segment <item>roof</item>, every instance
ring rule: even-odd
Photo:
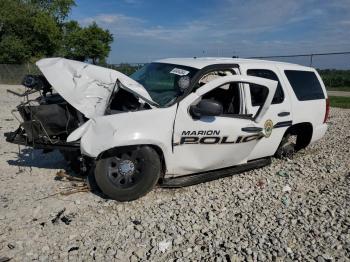
[[[191,67],[201,69],[207,66],[215,64],[264,64],[279,65],[288,67],[292,66],[295,67],[295,66],[306,69],[310,69],[311,68],[295,64],[283,62],[263,60],[253,59],[232,58],[218,57],[201,57],[197,58],[195,57],[193,58],[170,58],[158,60],[153,62],[164,63],[173,64]]]

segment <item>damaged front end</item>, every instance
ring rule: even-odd
[[[137,82],[117,71],[76,61],[59,58],[51,58],[38,61],[37,66],[44,75],[29,75],[24,78],[23,83],[25,90],[22,94],[9,90],[9,92],[20,97],[24,97],[24,101],[20,103],[12,113],[20,123],[17,131],[5,133],[6,140],[11,143],[27,146],[37,149],[42,149],[46,152],[56,149],[60,150],[69,163],[84,162],[84,158],[80,152],[80,141],[67,142],[68,136],[75,130],[91,119],[110,114],[149,109],[153,107],[154,103],[145,89]],[[33,98],[35,93],[39,93],[39,97]]]
[[[71,143],[66,142],[68,135],[86,121],[86,118],[77,110],[69,104],[57,93],[53,93],[50,84],[41,76],[35,76],[31,75],[25,77],[23,83],[26,89],[24,93],[20,94],[14,92],[10,92],[19,96],[25,96],[25,101],[20,103],[12,113],[16,119],[21,123],[17,131],[5,133],[6,139],[9,142],[21,145],[30,146],[37,149],[41,149],[50,150],[54,149],[67,150],[79,150],[79,142]],[[29,98],[35,91],[39,92],[41,95],[33,100]]]

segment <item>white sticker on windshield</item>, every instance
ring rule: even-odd
[[[183,69],[177,68],[173,68],[175,69],[172,69],[170,73],[175,74],[180,76],[184,76],[190,73],[188,72],[190,71],[187,71]]]

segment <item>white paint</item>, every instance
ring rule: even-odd
[[[305,122],[311,123],[313,127],[312,143],[323,137],[328,125],[323,124],[325,105],[325,100],[302,101],[297,100],[284,74],[285,69],[316,71],[314,69],[291,64],[237,59],[168,59],[161,62],[199,67],[217,63],[239,63],[241,75],[234,75],[217,78],[207,83],[183,99],[179,103],[166,108],[155,108],[134,112],[128,112],[111,115],[101,115],[102,111],[92,111],[90,120],[69,135],[67,141],[74,141],[80,139],[81,150],[82,154],[92,157],[97,157],[106,150],[117,147],[132,145],[150,145],[158,147],[163,153],[166,166],[166,175],[175,176],[207,171],[245,163],[249,160],[270,156],[274,154],[285,132],[287,127],[273,129],[270,137],[238,143],[224,144],[179,144],[183,131],[220,130],[220,136],[227,136],[234,141],[239,137],[253,135],[241,130],[245,127],[259,127],[264,128],[265,121],[270,120],[275,124],[282,121],[293,121],[293,124]],[[213,117],[203,117],[199,119],[193,119],[189,112],[190,106],[199,102],[202,96],[212,90],[234,82],[240,83],[241,104],[241,113],[257,114],[254,119],[221,116]],[[87,107],[91,109],[87,95],[90,85],[83,82],[77,85],[70,80],[66,82],[59,77],[51,76],[55,72],[61,72],[59,66],[63,67],[63,72],[78,82],[88,76],[90,80],[93,74],[97,79],[106,79],[104,73],[111,72],[98,69],[97,73],[91,65],[79,70],[83,63],[63,63],[54,61],[54,67],[42,66],[51,79],[57,91],[73,96],[68,100],[78,109]],[[254,69],[268,69],[274,71],[282,84],[285,96],[285,100],[280,104],[270,105],[278,82],[258,77],[246,76],[246,72],[249,68]],[[259,113],[251,104],[250,99],[249,83],[265,86],[269,89],[269,94]],[[142,86],[136,84],[128,78],[124,78],[114,72],[107,87],[111,87],[115,78],[122,79],[126,89],[133,89],[144,90]],[[75,90],[75,86],[82,87],[84,103],[79,104],[77,100],[79,96]],[[100,88],[95,92],[107,102],[110,93]],[[280,111],[291,112],[290,116],[282,118],[277,116]],[[85,68],[91,68],[91,72],[86,73]],[[148,93],[143,93],[143,95],[150,99]],[[93,90],[97,90],[97,86],[93,86]],[[324,86],[319,77],[324,92]],[[100,105],[95,103],[94,108]],[[74,64],[74,69],[69,68]]]
[[[78,110],[84,114],[87,118],[91,118],[104,115],[107,104],[115,86],[117,89],[116,82],[118,80],[122,83],[121,88],[124,86],[143,97],[151,101],[153,101],[144,87],[137,82],[125,75],[115,70],[109,69],[94,65],[62,58],[48,58],[39,60],[36,64],[54,89],[69,103]]]
[[[173,151],[172,140],[177,143],[183,130],[201,130],[218,129],[222,130],[222,135],[228,135],[232,138],[236,138],[240,135],[250,135],[240,130],[242,127],[253,126],[263,127],[263,124],[257,120],[247,119],[237,119],[222,117],[215,117],[213,123],[208,123],[207,119],[193,120],[188,111],[189,107],[193,104],[199,101],[200,97],[206,93],[225,84],[233,82],[248,82],[266,86],[273,94],[278,82],[261,78],[246,76],[233,75],[216,79],[199,88],[196,92],[191,94],[181,101],[176,115],[176,105],[166,108],[156,108],[149,110],[122,113],[113,115],[108,115],[94,118],[76,130],[68,137],[68,141],[73,141],[81,138],[81,152],[86,155],[92,157],[97,157],[103,152],[111,148],[129,145],[154,145],[160,148],[163,152],[168,174],[174,174],[179,175],[188,174],[198,171],[203,171],[245,163],[249,154],[256,144],[256,140],[248,142],[222,146],[218,145],[187,145],[175,146]],[[268,98],[264,106],[268,108],[272,98]],[[257,119],[261,118],[265,114],[266,110],[262,110]],[[175,120],[175,128],[173,131],[174,125]]]

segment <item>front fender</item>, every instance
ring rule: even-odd
[[[73,131],[67,138],[67,142],[72,142],[77,140],[81,138],[86,132],[94,120],[90,119],[78,128]]]
[[[95,158],[103,152],[116,147],[146,144],[155,145],[161,148],[166,159],[170,156],[172,148],[172,140],[173,126],[176,110],[176,105],[168,108],[159,108],[135,112],[129,112],[112,115],[104,116],[92,119],[76,130],[69,136],[69,140],[82,138],[80,145],[82,154]]]

